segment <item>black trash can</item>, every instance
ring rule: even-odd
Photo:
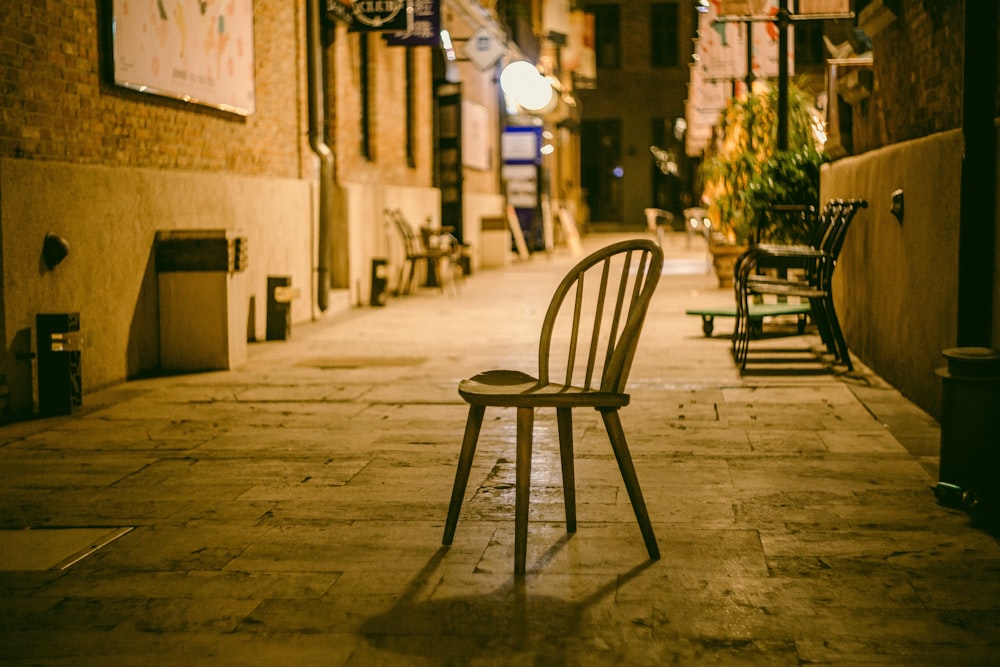
[[[75,407],[82,405],[81,338],[79,312],[38,314],[36,320],[38,392],[39,413],[43,416],[69,415]]]
[[[939,483],[935,489],[938,499],[947,504],[961,505],[969,508],[984,505],[995,508],[1000,484],[1000,442],[996,437],[997,421],[1000,417],[1000,352],[986,348],[969,347],[944,350],[943,354],[947,360],[947,367],[936,371],[943,378]]]

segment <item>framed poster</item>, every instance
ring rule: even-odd
[[[114,83],[122,87],[212,107],[245,116],[255,112],[255,77],[253,19],[253,0],[113,0],[112,19]]]

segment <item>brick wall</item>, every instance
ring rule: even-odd
[[[366,35],[349,31],[342,25],[337,27],[334,42],[328,49],[327,62],[333,64],[327,78],[329,86],[327,93],[330,127],[335,130],[328,140],[335,152],[338,181],[360,183],[386,182],[398,185],[429,186],[432,180],[433,121],[430,47],[413,48],[415,102],[414,106],[415,150],[415,167],[408,166],[406,156],[406,47],[387,45],[378,33]],[[360,39],[367,39],[369,61],[372,156],[370,160],[361,154],[361,92]],[[336,100],[336,105],[329,105],[329,100]]]
[[[896,17],[875,29],[862,23],[872,38],[874,62],[874,88],[872,96],[854,109],[854,153],[860,153],[880,147],[956,128],[961,125],[964,3],[923,0],[905,0],[885,4],[885,8],[891,10]],[[888,15],[880,7],[877,14],[881,19]]]
[[[254,0],[254,13],[256,113],[246,117],[114,86],[111,79],[110,0],[34,0],[30,2],[3,2],[0,12],[0,156],[114,166],[223,171],[244,175],[299,177],[303,172],[305,124],[304,10],[302,3],[285,0]]]

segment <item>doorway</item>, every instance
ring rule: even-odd
[[[622,158],[622,123],[620,119],[584,120],[581,125],[581,185],[585,192],[591,223],[598,224],[606,223],[619,224],[623,223],[623,179],[624,173],[621,162]]]

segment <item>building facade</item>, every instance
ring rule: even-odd
[[[414,226],[451,226],[467,246],[473,268],[478,263],[480,219],[505,213],[499,137],[506,113],[496,82],[501,67],[512,60],[525,58],[493,3],[441,0],[439,22],[455,39],[451,60],[435,32],[419,46],[392,43],[382,31],[365,31],[340,19],[335,2],[271,0],[220,3],[107,1],[41,6],[34,2],[0,8],[0,87],[0,340],[0,384],[4,419],[32,416],[38,395],[36,317],[46,313],[78,313],[81,368],[78,391],[84,393],[145,374],[164,371],[163,288],[156,254],[158,233],[215,233],[239,240],[239,273],[213,308],[223,308],[229,339],[264,340],[272,277],[286,282],[292,322],[303,322],[369,302],[373,261],[401,262],[401,241],[387,225],[383,210],[399,207]],[[463,47],[473,35],[490,37],[501,46],[494,61],[474,63]],[[543,17],[569,12],[569,3],[530,4],[528,29],[541,32]],[[172,321],[201,318],[206,306],[196,299]],[[442,159],[446,140],[466,145],[449,164]],[[49,242],[62,249],[61,261],[47,264]]]

